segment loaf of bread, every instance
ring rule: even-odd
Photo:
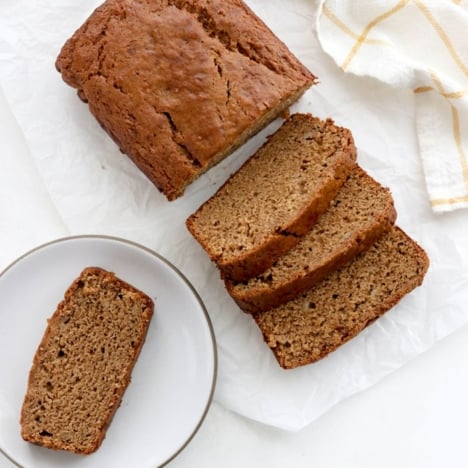
[[[243,281],[259,274],[268,268],[281,256],[297,244],[302,236],[314,225],[320,215],[325,212],[355,164],[356,152],[351,133],[346,129],[335,125],[331,119],[323,121],[308,114],[293,114],[264,144],[219,190],[194,213],[186,221],[187,228],[206,251],[226,277],[236,281]]]
[[[98,449],[105,435],[108,426],[130,381],[131,373],[145,339],[154,308],[153,301],[145,294],[101,268],[91,267],[85,269],[67,290],[63,299],[50,319],[45,333],[34,357],[21,414],[21,433],[24,440],[49,448],[65,450],[81,454],[89,454]]]
[[[171,201],[180,196],[188,184],[226,156],[283,112],[316,82],[316,78],[241,0],[108,0],[98,8],[64,45],[55,63],[65,82],[77,89],[81,99],[89,104],[90,111],[122,150]]]
[[[258,313],[253,316],[263,335],[264,339],[273,352],[281,368],[290,369],[319,360],[355,336],[362,330],[396,304],[408,293],[421,284],[430,262],[424,251],[398,227],[394,227],[367,250],[358,255],[352,262],[332,273],[312,288],[283,305],[267,311]]]
[[[269,268],[261,274],[243,282],[236,282],[228,278],[225,279],[226,288],[241,309],[250,313],[262,311],[281,305],[312,286],[333,271],[339,268],[355,257],[359,253],[367,248],[392,227],[396,217],[396,213],[391,194],[357,165],[347,179],[328,209],[319,219],[309,232],[304,235],[296,246],[279,259]]]

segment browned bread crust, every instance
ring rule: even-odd
[[[391,228],[397,216],[390,191],[379,184],[357,165],[347,179],[328,209],[318,220],[311,230],[303,236],[298,244],[260,275],[243,282],[236,282],[228,278],[225,279],[226,288],[241,309],[249,313],[264,311],[287,302],[354,258],[359,253],[366,249]]]
[[[49,319],[47,328],[35,355],[29,377],[27,390],[21,412],[21,434],[24,440],[49,448],[65,450],[81,454],[89,454],[98,449],[114,414],[131,379],[131,373],[145,339],[154,308],[153,301],[145,294],[101,268],[91,267],[85,269],[66,291],[53,316]]]
[[[188,229],[226,276],[236,281],[242,281],[257,275],[272,265],[278,258],[297,244],[302,236],[313,226],[319,216],[325,211],[355,165],[356,152],[352,136],[349,130],[335,125],[331,119],[323,121],[308,114],[293,114],[267,141],[220,189],[193,214],[186,221]]]
[[[56,61],[56,66],[65,81],[77,90],[81,99],[89,104],[90,111],[119,146],[160,190],[171,200],[181,195],[188,184],[235,149],[284,111],[316,81],[316,77],[301,64],[288,49],[256,15],[240,0],[108,0],[98,8],[64,45]]]
[[[254,314],[254,318],[261,331],[266,342],[273,352],[281,367],[290,369],[317,361],[357,335],[362,330],[396,304],[408,293],[421,284],[429,265],[429,259],[421,247],[396,226],[367,250],[360,254],[350,263],[334,272],[308,291],[301,294],[287,303],[271,310]]]

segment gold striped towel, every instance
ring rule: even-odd
[[[413,89],[416,103],[416,128],[429,198],[434,212],[448,211],[468,206],[468,0],[324,0],[319,11],[317,30],[321,46],[344,71],[363,76],[372,76],[395,87]]]

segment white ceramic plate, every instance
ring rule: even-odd
[[[161,466],[178,454],[194,435],[202,422],[212,399],[215,384],[217,364],[215,339],[209,317],[198,295],[183,275],[161,256],[143,247],[124,240],[102,236],[77,236],[63,239],[41,246],[18,259],[0,275],[0,450],[19,466],[31,468],[75,467],[150,468]],[[155,311],[146,340],[132,374],[132,379],[101,446],[94,454],[84,456],[42,448],[23,441],[20,435],[19,417],[33,356],[46,327],[46,319],[51,316],[67,287],[85,266],[98,266],[109,270],[155,299]]]

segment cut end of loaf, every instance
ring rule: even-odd
[[[242,281],[262,272],[287,251],[292,248],[326,210],[355,164],[356,152],[352,136],[349,130],[335,125],[331,119],[324,121],[307,114],[293,114],[266,142],[224,185],[187,220],[187,226],[190,231],[225,275],[233,280]]]
[[[395,305],[407,294],[422,283],[429,265],[429,259],[421,247],[411,239],[398,227],[394,227],[391,231],[346,266],[330,275],[311,289],[285,304],[265,312],[255,314],[254,318],[271,350],[281,367],[289,369],[308,364],[321,359],[355,336],[367,326]]]
[[[330,273],[344,265],[359,253],[367,248],[392,227],[396,218],[396,214],[391,193],[368,175],[363,169],[356,165],[347,178],[337,195],[330,204],[327,210],[318,220],[311,230],[304,235],[296,246],[280,258],[269,268],[261,274],[242,282],[235,282],[229,279],[225,280],[227,290],[243,311],[250,313],[265,311],[288,301],[298,294],[310,288]]]
[[[131,372],[145,339],[154,308],[153,301],[145,294],[118,278],[112,273],[95,267],[85,269],[66,291],[64,298],[50,319],[43,338],[35,355],[28,382],[28,386],[21,413],[21,433],[24,440],[47,448],[70,451],[80,454],[90,454],[99,448],[114,413],[120,404],[122,396],[130,381]]]

